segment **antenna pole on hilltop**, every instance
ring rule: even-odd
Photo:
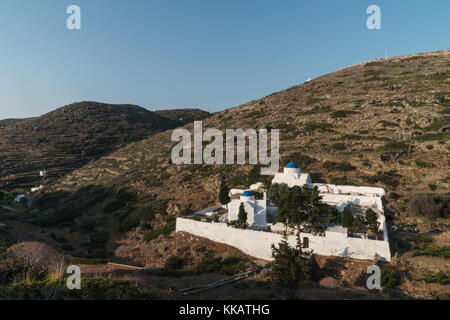
[[[387,61],[388,57],[388,51],[386,47],[385,52],[385,58]]]

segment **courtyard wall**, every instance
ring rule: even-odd
[[[249,255],[258,258],[268,260],[272,260],[272,255],[271,244],[277,245],[282,239],[282,235],[278,233],[270,232],[238,229],[229,227],[224,223],[213,223],[197,221],[185,218],[177,218],[176,225],[176,232],[182,231],[235,247]],[[345,234],[326,231],[325,236],[315,235],[307,233],[301,233],[302,242],[306,238],[308,238],[309,248],[304,250],[311,250],[318,255],[346,257],[365,260],[372,260],[376,257],[383,261],[391,261],[391,256],[387,236],[384,241],[349,237]],[[287,240],[292,247],[296,245],[297,239],[295,235],[290,235]]]

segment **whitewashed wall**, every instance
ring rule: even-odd
[[[177,218],[176,227],[177,232],[183,231],[221,243],[235,247],[248,254],[254,257],[267,260],[272,260],[272,256],[271,245],[279,243],[282,239],[282,235],[276,233],[248,230],[243,230],[230,227],[222,223],[209,223],[197,221],[191,219]],[[325,237],[305,233],[301,233],[302,241],[304,237],[309,238],[309,250],[313,250],[314,253],[319,255],[349,257],[357,259],[372,260],[376,255],[380,260],[390,261],[391,258],[388,241],[383,241],[354,238],[350,238],[345,235],[327,232]],[[292,246],[296,245],[296,236],[293,235],[288,237],[288,241]]]
[[[377,197],[361,196],[357,196],[341,194],[320,194],[322,201],[328,204],[336,207],[341,213],[348,204],[352,204],[359,205],[365,207],[374,207],[383,213],[383,206],[381,198]]]

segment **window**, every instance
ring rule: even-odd
[[[308,237],[304,237],[303,240],[303,248],[309,248],[309,239]]]

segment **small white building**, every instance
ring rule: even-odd
[[[256,200],[253,194],[248,190],[246,190],[241,194],[239,199],[233,199],[228,205],[228,222],[238,220],[239,208],[242,202],[244,205],[244,207],[247,214],[247,222],[249,227],[261,229],[265,229],[267,226],[266,212],[267,210],[267,196],[265,192],[263,200]]]
[[[16,196],[15,200],[16,202],[20,202],[27,197],[25,196],[27,195],[22,194],[20,194]]]
[[[286,165],[283,173],[276,173],[274,179],[272,180],[272,184],[287,184],[289,188],[296,186],[302,187],[306,184],[309,188],[313,186],[311,178],[309,174],[305,173],[301,173],[300,169],[297,164],[291,162]]]
[[[33,192],[31,193],[43,190],[43,186],[41,184],[39,187],[35,187],[31,188],[31,192]]]

